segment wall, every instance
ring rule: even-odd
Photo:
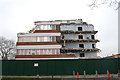
[[[76,56],[80,56],[80,53],[84,53],[85,55],[85,57],[96,57],[97,56],[97,52],[96,51],[94,52],[76,52],[75,54]]]
[[[23,76],[32,75],[72,75],[73,73],[73,71],[78,72],[80,72],[80,74],[83,74],[84,71],[86,71],[86,74],[95,74],[96,69],[98,72],[98,74],[106,74],[107,70],[109,70],[111,74],[115,73],[114,74],[118,73],[118,70],[120,70],[120,58],[118,59],[63,59],[59,60],[61,59],[53,60],[16,60],[2,61],[2,75],[9,75],[13,76],[18,75],[25,75]],[[38,63],[38,67],[36,67],[35,68],[34,63]]]
[[[78,31],[78,27],[82,27],[83,31],[93,31],[94,30],[94,26],[88,25],[62,25],[61,27],[60,25],[60,30],[63,31],[67,30]]]
[[[97,52],[86,52],[85,55],[85,57],[96,57],[97,56]],[[98,54],[99,54],[99,53],[98,52]]]

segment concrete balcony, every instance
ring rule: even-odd
[[[60,36],[62,34],[60,32],[56,33],[58,32],[52,33],[54,32],[50,33],[46,32],[47,33],[39,33],[35,32],[37,33],[18,33],[17,36],[20,37],[24,37],[22,36],[26,37],[31,36],[29,37],[34,36]]]
[[[61,48],[61,52],[65,53],[68,52],[96,52],[94,51],[100,52],[101,50],[97,48]]]
[[[91,33],[95,34],[99,31],[77,31],[67,30],[65,31],[61,31],[61,33],[68,34],[77,34],[84,33],[82,34]]]
[[[61,41],[70,42],[101,42],[99,40],[95,39],[61,39]]]
[[[61,45],[59,43],[55,42],[18,42],[16,43],[17,49],[60,49],[61,47]]]

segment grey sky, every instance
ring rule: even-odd
[[[52,20],[77,19],[83,19],[83,21],[93,24],[95,26],[95,30],[98,30],[97,36],[95,37],[102,41],[99,43],[97,43],[97,47],[101,49],[103,51],[98,55],[103,56],[105,56],[113,54],[116,54],[118,51],[118,13],[115,9],[115,6],[109,8],[108,6],[104,5],[101,6],[92,10],[91,9],[91,8],[87,6],[90,4],[91,0],[0,0],[0,36],[3,36],[9,39],[17,40],[17,33],[20,32],[25,32],[29,30],[34,27],[34,23],[35,21],[46,20]]]

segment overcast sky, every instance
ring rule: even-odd
[[[84,22],[87,22],[94,25],[95,29],[99,32],[96,34],[96,38],[100,40],[102,42],[98,43],[97,42],[97,47],[101,49],[102,50],[100,54],[99,52],[99,56],[105,56],[115,54],[119,53],[118,52],[118,13],[116,9],[115,11],[115,6],[111,7],[109,7],[105,5],[99,6],[98,8],[94,8],[92,11],[90,7],[87,6],[91,3],[91,0],[0,0],[0,36],[3,36],[9,39],[11,39],[15,41],[17,41],[17,33],[20,32],[26,32],[35,27],[34,22],[36,21],[51,20],[55,20],[74,19],[83,19]]]

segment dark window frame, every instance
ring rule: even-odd
[[[63,35],[62,38],[63,39],[66,37]]]
[[[79,44],[79,48],[84,48],[84,44]]]
[[[78,27],[78,31],[82,31],[84,29],[82,27]]]
[[[91,35],[91,39],[95,39],[95,35]]]
[[[79,57],[80,56],[81,57],[85,57],[85,53],[80,53]]]
[[[92,44],[92,48],[95,48],[95,44]]]
[[[83,35],[78,35],[78,39],[83,39]]]

